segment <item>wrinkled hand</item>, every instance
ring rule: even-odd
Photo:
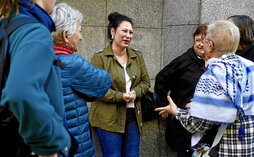
[[[39,157],[57,157],[57,154],[52,154],[54,155],[45,156],[39,155]]]
[[[164,107],[160,107],[155,109],[155,111],[159,111],[159,114],[164,118],[168,116],[168,114],[170,114],[174,116],[176,116],[177,112],[177,107],[175,103],[173,101],[170,96],[167,96],[168,102],[169,100],[169,105],[168,105]]]

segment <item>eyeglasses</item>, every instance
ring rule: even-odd
[[[202,35],[201,37],[201,41],[204,45],[205,41],[206,41],[209,40],[207,41],[212,41],[212,40],[208,38],[204,35]]]

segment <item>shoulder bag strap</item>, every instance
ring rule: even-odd
[[[215,138],[211,147],[207,153],[206,154],[207,156],[211,155],[209,156],[217,156],[217,154],[218,152],[213,149],[214,147],[218,145],[224,133],[224,132],[226,129],[228,125],[222,124],[221,124],[220,128],[219,128]]]

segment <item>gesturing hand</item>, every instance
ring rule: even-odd
[[[173,101],[170,96],[167,96],[168,102],[169,100],[169,105],[168,105],[164,107],[160,107],[155,109],[155,111],[159,111],[159,113],[162,117],[166,117],[165,116],[167,117],[168,114],[170,114],[174,116],[176,116],[177,112],[177,107],[175,103]]]

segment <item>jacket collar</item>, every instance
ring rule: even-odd
[[[196,54],[193,47],[192,47],[188,49],[187,52],[188,56],[194,60],[201,66],[204,71],[205,69],[205,61]]]
[[[105,54],[104,52],[105,56],[114,56],[113,49],[112,51],[112,46],[110,43],[104,50]],[[127,58],[131,59],[137,57],[136,53],[133,51],[133,49],[127,47],[127,52],[129,57]]]

